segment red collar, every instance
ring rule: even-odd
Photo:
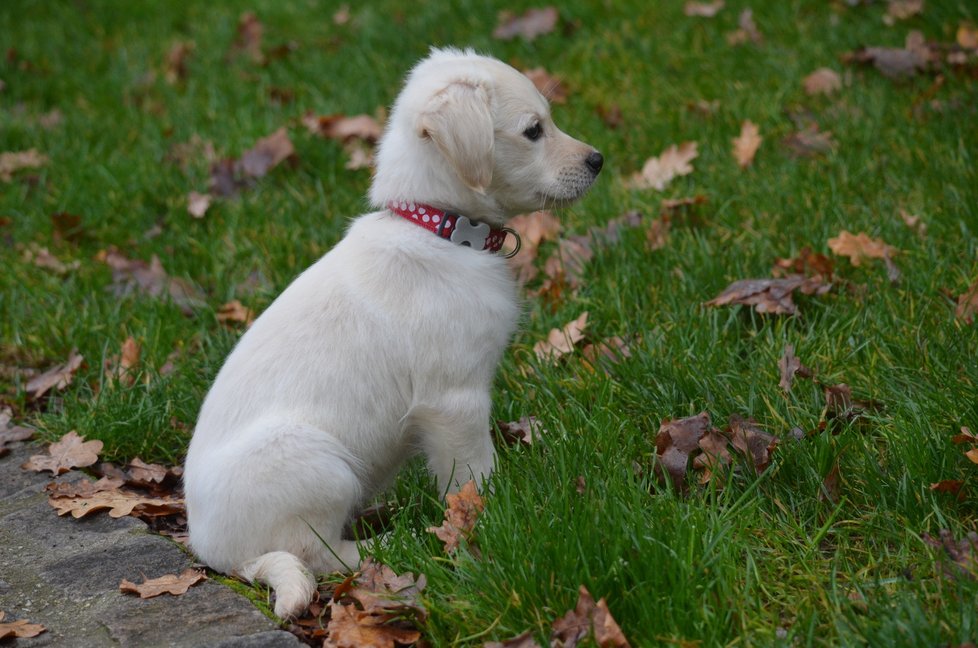
[[[495,229],[484,223],[477,222],[456,213],[443,211],[425,204],[403,201],[396,202],[392,201],[387,206],[390,211],[444,239],[449,240],[459,245],[467,246],[477,250],[486,250],[497,253],[502,247],[507,233],[513,231],[508,228]]]

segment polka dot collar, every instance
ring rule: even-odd
[[[497,253],[502,247],[508,232],[515,235],[515,231],[509,228],[493,229],[488,224],[470,220],[465,216],[437,209],[428,205],[404,201],[395,201],[387,204],[390,211],[442,238],[449,240],[459,245]],[[517,236],[517,249],[519,248],[519,241]],[[515,251],[506,256],[515,255]]]

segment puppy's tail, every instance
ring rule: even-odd
[[[235,574],[245,580],[262,582],[274,590],[276,597],[274,609],[275,614],[284,620],[300,616],[307,608],[312,601],[317,589],[316,581],[312,573],[297,556],[285,551],[274,551],[262,555],[244,564],[235,570]]]

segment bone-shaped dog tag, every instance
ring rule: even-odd
[[[451,241],[459,245],[468,246],[480,250],[485,249],[486,240],[490,233],[490,229],[488,225],[484,223],[474,223],[464,216],[459,216],[450,237]]]

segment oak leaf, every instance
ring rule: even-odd
[[[96,260],[104,263],[112,269],[112,292],[119,298],[135,293],[139,293],[158,298],[167,296],[177,305],[186,311],[202,303],[203,293],[190,282],[184,279],[168,276],[158,256],[153,254],[149,263],[138,259],[130,259],[113,245],[95,255]]]
[[[121,592],[126,593],[137,594],[142,599],[152,598],[164,594],[168,594],[176,596],[184,594],[193,586],[207,578],[204,572],[191,568],[187,568],[178,575],[169,574],[153,579],[146,579],[138,585],[126,579],[122,580],[119,587]]]
[[[973,578],[978,577],[978,533],[972,531],[960,540],[956,540],[948,529],[939,529],[939,538],[935,538],[926,533],[921,534],[921,538],[930,546],[939,550],[943,550],[942,563],[944,567],[945,574],[950,577],[963,576]],[[947,563],[948,557],[951,562]]]
[[[929,489],[935,492],[942,492],[960,496],[962,496],[961,490],[964,484],[964,480],[942,480],[938,482],[930,484]]]
[[[358,609],[355,605],[346,605],[330,602],[330,620],[328,626],[329,635],[323,644],[323,648],[394,648],[398,645],[414,645],[421,637],[420,632],[413,628],[404,628],[394,624],[388,614]]]
[[[141,345],[130,335],[122,343],[119,354],[106,359],[104,364],[106,383],[111,386],[116,381],[123,386],[130,387],[135,384],[137,371],[141,355]]]
[[[235,299],[222,305],[216,312],[216,317],[218,321],[224,324],[239,323],[243,324],[246,328],[251,326],[255,318],[255,312],[244,306],[239,300]]]
[[[873,239],[864,232],[854,235],[844,229],[838,236],[828,240],[828,246],[836,255],[848,257],[854,266],[859,266],[864,259],[874,258],[889,259],[899,251],[879,239]]]
[[[64,275],[72,271],[77,270],[80,266],[80,261],[76,260],[69,263],[64,263],[53,254],[45,247],[30,243],[23,253],[23,259],[25,263],[31,263],[37,267],[51,271],[59,275]]]
[[[494,38],[504,40],[511,40],[519,35],[528,42],[539,36],[552,32],[556,26],[559,18],[558,10],[553,5],[542,8],[533,8],[528,10],[521,15],[517,15],[509,11],[503,11],[499,14],[498,23],[492,34]]]
[[[318,116],[308,113],[302,117],[302,122],[310,133],[323,137],[343,142],[352,139],[362,140],[369,143],[375,143],[380,139],[383,128],[376,118],[367,114],[348,116],[341,114],[334,114],[326,116]]]
[[[45,489],[50,499],[79,498],[86,498],[91,497],[100,492],[118,490],[124,483],[122,479],[105,476],[96,481],[86,478],[80,479],[74,482],[52,482],[46,485]]]
[[[456,550],[463,539],[470,539],[479,514],[484,510],[484,503],[476,488],[475,482],[471,480],[464,484],[458,493],[451,493],[446,496],[447,507],[443,524],[439,527],[428,527],[428,531],[435,534],[444,544],[446,553],[452,553]]]
[[[828,95],[835,93],[842,88],[842,81],[841,76],[831,68],[823,67],[814,71],[803,79],[803,86],[806,94],[811,95],[823,94]]]
[[[557,240],[561,227],[559,222],[550,211],[538,211],[527,214],[520,214],[509,221],[508,226],[517,232],[521,242],[519,253],[509,259],[510,267],[516,271],[518,280],[524,283],[531,281],[537,275],[538,271],[534,263],[541,243],[546,240]]]
[[[148,464],[136,457],[127,464],[128,472],[125,478],[126,485],[153,490],[161,490],[165,484],[178,482],[184,472],[180,466],[165,466],[158,464]]]
[[[5,407],[0,410],[0,457],[10,451],[6,446],[9,443],[13,443],[30,439],[34,434],[34,430],[26,427],[10,424],[14,414],[10,407]]]
[[[778,437],[765,432],[759,428],[752,418],[745,419],[735,414],[729,418],[729,430],[731,445],[749,459],[754,470],[760,474],[770,464],[771,454],[779,443]]]
[[[586,345],[582,350],[582,354],[588,366],[593,370],[600,368],[607,373],[610,365],[617,364],[626,359],[632,357],[628,342],[620,336],[612,336],[596,343]]]
[[[600,648],[626,648],[630,645],[617,623],[612,616],[604,598],[595,603],[594,599],[585,586],[581,585],[579,589],[579,597],[574,609],[569,611],[562,617],[556,620],[552,626],[551,645],[566,648],[574,648],[592,633],[594,641]]]
[[[725,0],[714,0],[710,2],[700,2],[691,0],[687,0],[684,4],[684,15],[694,17],[704,17],[708,18],[713,17],[725,6]]]
[[[790,392],[796,374],[805,378],[811,378],[813,374],[812,370],[801,363],[801,362],[794,354],[794,345],[787,344],[784,353],[780,359],[778,364],[780,372],[780,376],[779,387],[786,392]]]
[[[654,189],[661,192],[676,177],[690,174],[694,170],[691,163],[698,155],[697,143],[693,141],[686,141],[678,146],[674,144],[665,149],[658,157],[649,158],[644,164],[642,170],[635,174],[626,181],[626,187],[633,189]]]
[[[557,104],[566,104],[568,95],[566,87],[561,79],[552,75],[543,66],[522,71],[529,78],[537,89],[550,103]]]
[[[897,21],[906,20],[922,12],[924,4],[924,0],[889,0],[886,12],[883,19],[884,23],[891,26]]]
[[[28,168],[38,168],[44,165],[49,161],[47,157],[36,150],[32,148],[25,151],[0,153],[0,181],[7,182],[11,182],[13,178],[13,174],[20,170]]]
[[[263,63],[265,59],[262,49],[263,26],[255,14],[249,11],[242,14],[239,18],[236,38],[233,44],[232,52],[243,52],[256,63]]]
[[[746,168],[752,164],[757,151],[763,140],[759,133],[759,129],[754,123],[749,120],[745,120],[742,124],[740,134],[732,140],[733,146],[733,154],[740,168]]]
[[[798,158],[812,157],[826,154],[834,150],[836,146],[831,131],[820,131],[817,124],[813,123],[804,128],[789,135],[783,141],[784,145],[788,148],[791,155]]]
[[[978,436],[971,432],[969,428],[963,425],[960,429],[960,433],[953,436],[951,441],[956,444],[969,443],[978,444]]]
[[[722,306],[734,304],[751,305],[758,313],[765,313],[795,315],[799,312],[792,298],[793,292],[797,290],[804,294],[823,294],[831,288],[831,284],[826,284],[816,277],[805,277],[798,275],[791,275],[783,278],[738,280],[732,283],[719,295],[705,304],[709,306]]]
[[[700,441],[712,427],[709,414],[704,411],[697,415],[676,420],[667,419],[662,422],[656,437],[656,448],[657,454],[656,471],[665,470],[677,491],[682,492],[686,491],[685,478],[691,454],[698,450]]]
[[[66,497],[51,497],[48,502],[57,512],[60,517],[70,512],[73,518],[78,519],[97,511],[108,510],[110,518],[118,518],[128,516],[151,518],[172,515],[185,512],[184,500],[170,497],[151,497],[129,490],[116,489],[98,491],[88,496]]]
[[[759,44],[763,42],[763,38],[754,21],[752,9],[746,8],[740,14],[738,20],[738,29],[727,34],[726,37],[728,44],[733,46],[742,44],[749,41],[755,44]]]
[[[517,421],[510,422],[496,421],[497,438],[509,445],[532,445],[543,438],[543,423],[533,416],[521,418]]]
[[[843,56],[843,61],[848,63],[853,62],[873,65],[877,70],[885,76],[895,79],[907,78],[927,69],[935,56],[926,42],[921,32],[915,30],[908,33],[904,48],[874,47],[865,47]]]
[[[261,178],[279,164],[295,154],[295,149],[284,127],[283,127],[266,137],[260,138],[252,148],[242,154],[240,161],[241,169],[246,176],[254,178]]]
[[[24,388],[31,400],[37,400],[50,390],[61,391],[71,384],[75,374],[84,362],[84,358],[74,348],[70,353],[66,362],[51,368],[39,375],[32,378]]]
[[[777,258],[771,272],[774,277],[781,277],[791,275],[801,275],[807,277],[816,277],[826,282],[832,281],[834,270],[834,262],[828,257],[820,253],[816,253],[806,246],[793,258]]]
[[[534,346],[534,351],[538,360],[547,360],[553,362],[565,355],[572,352],[577,344],[584,339],[584,330],[586,326],[589,314],[586,310],[576,319],[570,322],[561,328],[554,328],[549,332],[547,340],[537,342]]]
[[[98,453],[102,450],[103,442],[98,440],[87,441],[72,430],[59,440],[49,445],[47,455],[33,455],[23,464],[22,468],[39,472],[46,470],[50,471],[55,475],[59,475],[77,467],[85,467],[95,464],[98,460]]]
[[[540,644],[534,639],[532,631],[529,630],[517,636],[503,641],[492,641],[484,643],[482,648],[541,648]]]
[[[0,610],[0,641],[4,641],[8,639],[27,638],[32,638],[37,636],[46,631],[46,629],[43,625],[30,623],[25,619],[20,619],[12,621],[4,621],[5,617],[5,613]]]

